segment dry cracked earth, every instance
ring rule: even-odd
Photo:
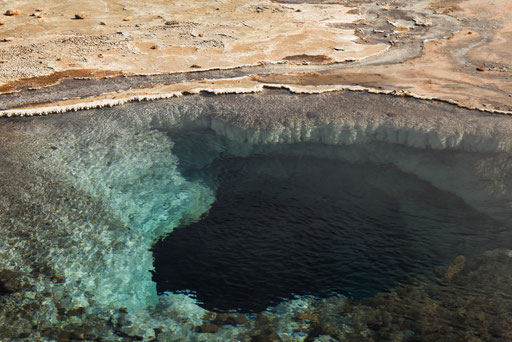
[[[265,87],[279,87],[306,93],[350,89],[445,101],[464,107],[505,114],[512,112],[512,3],[506,0],[411,0],[381,1],[355,0],[254,0],[143,1],[82,0],[69,3],[57,1],[11,1],[0,4],[2,15],[0,29],[0,109],[3,115],[30,115],[116,104],[128,101],[175,96],[203,91],[218,93],[260,91]]]

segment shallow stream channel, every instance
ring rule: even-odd
[[[512,118],[463,109],[448,104],[356,92],[335,92],[303,96],[280,90],[266,90],[261,94],[199,95],[38,117],[1,118],[0,128],[0,340],[211,341],[512,341]]]

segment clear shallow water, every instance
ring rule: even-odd
[[[166,238],[154,245],[155,269],[153,277],[159,291],[192,291],[205,308],[218,311],[258,312],[296,295],[312,295],[324,297],[339,294],[358,299],[372,296],[396,286],[399,282],[415,276],[431,274],[435,267],[449,264],[456,255],[476,255],[489,248],[507,247],[503,240],[506,233],[500,224],[470,207],[455,195],[440,190],[388,164],[364,163],[350,163],[337,160],[300,155],[306,145],[295,145],[296,157],[277,153],[240,158],[222,157],[202,166],[189,156],[204,154],[212,145],[206,143],[209,132],[188,132],[175,138],[174,152],[183,160],[181,171],[189,178],[215,189],[215,199],[209,211],[196,222],[178,227]],[[326,155],[332,147],[317,145]]]

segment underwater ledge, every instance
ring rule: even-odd
[[[203,184],[191,181],[182,176],[179,169],[180,160],[172,153],[174,145],[168,134],[179,129],[209,129],[219,138],[206,144],[210,150],[192,162],[202,164],[211,162],[222,155],[244,157],[259,153],[295,154],[294,144],[330,145],[338,147],[323,155],[321,148],[302,149],[300,154],[355,163],[386,163],[463,199],[468,205],[500,222],[509,222],[511,211],[511,173],[512,122],[509,117],[466,110],[447,104],[421,101],[414,99],[350,92],[338,92],[310,95],[299,95],[280,90],[268,90],[261,94],[200,95],[42,117],[2,119],[0,123],[1,225],[0,260],[0,280],[8,293],[0,297],[4,304],[0,313],[7,323],[3,338],[58,338],[59,334],[86,330],[90,337],[115,340],[128,336],[145,338],[205,340],[213,337],[196,332],[208,313],[185,295],[158,296],[150,271],[154,268],[150,247],[175,227],[197,219],[208,210],[215,197],[214,191]],[[222,329],[218,339],[237,339],[248,333],[248,328],[233,324],[233,328]],[[278,338],[291,341],[299,337],[283,327]],[[285,310],[304,310],[306,299],[299,299]]]

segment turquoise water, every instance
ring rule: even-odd
[[[196,97],[45,117],[0,121],[0,300],[1,338],[59,339],[63,331],[89,331],[90,339],[119,340],[124,337],[169,340],[241,340],[274,333],[286,341],[321,338],[391,340],[397,335],[459,338],[468,334],[505,338],[510,314],[510,161],[506,136],[497,128],[453,133],[458,123],[432,129],[387,116],[371,118],[364,127],[353,122],[367,113],[344,117],[345,123],[294,124],[293,118],[279,121],[276,113],[307,113],[311,121],[311,98],[279,94],[263,96]],[[253,118],[252,112],[272,110],[262,125],[253,129],[240,127]],[[339,99],[334,95],[321,95],[318,108],[329,113]],[[212,310],[251,312],[243,317],[216,315]],[[202,332],[202,324],[218,326],[217,334]]]

